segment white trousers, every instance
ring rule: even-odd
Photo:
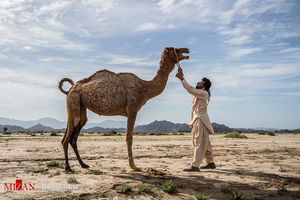
[[[207,163],[213,163],[213,157],[211,143],[209,137],[209,132],[207,128],[200,119],[201,118],[197,118],[193,124],[192,132],[192,136],[194,133],[194,142],[195,146],[194,151],[194,159],[191,165],[195,167],[200,167],[201,162],[202,163],[204,157],[206,159]]]

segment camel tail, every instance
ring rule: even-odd
[[[59,81],[59,85],[58,86],[61,92],[67,95],[68,95],[69,91],[65,91],[62,87],[63,87],[64,82],[69,82],[73,87],[74,83],[73,80],[69,78],[64,78]]]

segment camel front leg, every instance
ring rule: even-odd
[[[133,137],[133,131],[136,118],[137,113],[136,112],[134,113],[130,113],[127,117],[127,129],[126,138],[128,154],[129,163],[130,171],[132,172],[137,171],[141,171],[135,165],[133,159],[132,149]]]

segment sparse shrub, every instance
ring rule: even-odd
[[[37,169],[36,169],[31,172],[35,173],[48,174],[48,169],[46,169],[42,167]]]
[[[284,186],[281,187],[277,188],[277,192],[276,193],[281,196],[284,195],[285,192],[286,194],[287,190]]]
[[[38,152],[40,150],[38,149],[27,149],[26,152]]]
[[[239,154],[240,156],[240,151],[238,150],[232,150],[232,153],[235,154]]]
[[[258,132],[259,135],[265,135],[267,133],[263,132]]]
[[[135,132],[134,135],[145,136],[149,134],[145,132]]]
[[[147,185],[139,185],[138,187],[138,191],[136,193],[140,195],[142,195],[146,193],[146,194],[150,194],[152,191],[151,187],[150,187]]]
[[[285,151],[283,152],[287,152],[287,153],[291,151],[292,150],[286,147],[285,146],[283,150]]]
[[[265,149],[263,149],[262,152],[265,153],[271,153],[275,151],[268,148]]]
[[[72,184],[77,184],[78,182],[75,177],[71,177],[67,179],[67,183]]]
[[[129,194],[133,191],[132,190],[131,186],[127,185],[123,185],[121,189],[121,193],[125,194]]]
[[[287,172],[287,170],[281,166],[280,167],[279,172]]]
[[[254,200],[264,200],[264,198],[262,197],[255,197]]]
[[[112,131],[114,132],[107,132],[102,134],[102,136],[121,136],[121,134],[116,132],[117,131]]]
[[[272,132],[267,132],[267,135],[272,136],[277,136]]]
[[[5,127],[3,129],[4,133],[6,133],[8,129],[9,128]]]
[[[51,177],[60,175],[60,171],[57,170],[55,173],[50,175],[49,177]]]
[[[99,175],[103,173],[102,171],[98,170],[90,170],[86,173],[90,174]]]
[[[26,134],[30,136],[36,136],[36,134],[32,132],[27,132]]]
[[[222,192],[228,195],[229,195],[230,199],[233,200],[244,200],[244,194],[235,189],[230,187],[222,186],[221,189]]]
[[[211,196],[210,194],[202,193],[198,194],[195,195],[195,196],[197,200],[209,200]]]
[[[6,128],[6,130],[4,130],[3,135],[4,134],[7,135],[11,135],[13,133],[11,132],[7,132],[7,129],[8,128],[4,127],[3,129],[4,129]]]
[[[169,181],[160,186],[159,187],[165,192],[171,194],[173,194],[177,192],[177,191],[176,187],[177,188],[176,184],[172,182],[172,180]]]
[[[223,137],[228,138],[236,138],[247,139],[248,137],[246,135],[238,133],[239,132],[231,132],[227,134]]]
[[[149,135],[157,135],[155,136],[164,135],[170,135],[168,133],[164,132],[150,132]]]
[[[50,136],[57,136],[59,135],[55,132],[52,132],[51,131]]]
[[[47,163],[48,168],[49,167],[52,167],[63,168],[63,162],[59,162],[54,160]]]

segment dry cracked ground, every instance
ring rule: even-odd
[[[191,142],[191,136],[188,132],[183,135],[156,135],[134,136],[133,151],[136,165],[141,168],[141,172],[128,172],[127,151],[124,134],[120,136],[103,136],[97,133],[91,134],[85,133],[79,137],[78,142],[79,151],[83,159],[91,168],[83,170],[76,159],[73,149],[69,147],[70,164],[75,172],[71,174],[64,174],[63,151],[61,144],[62,132],[57,136],[50,136],[50,133],[22,134],[6,134],[0,133],[0,199],[198,199],[212,199],[225,200],[229,199],[264,200],[277,200],[300,199],[300,134],[276,134],[276,136],[253,134],[246,134],[247,138],[225,138],[223,133],[211,136],[217,169],[190,173],[181,171],[191,163],[193,152]],[[23,191],[7,189],[11,183],[12,188],[17,179],[21,179],[23,184]],[[29,184],[34,185],[35,190],[25,190]]]

